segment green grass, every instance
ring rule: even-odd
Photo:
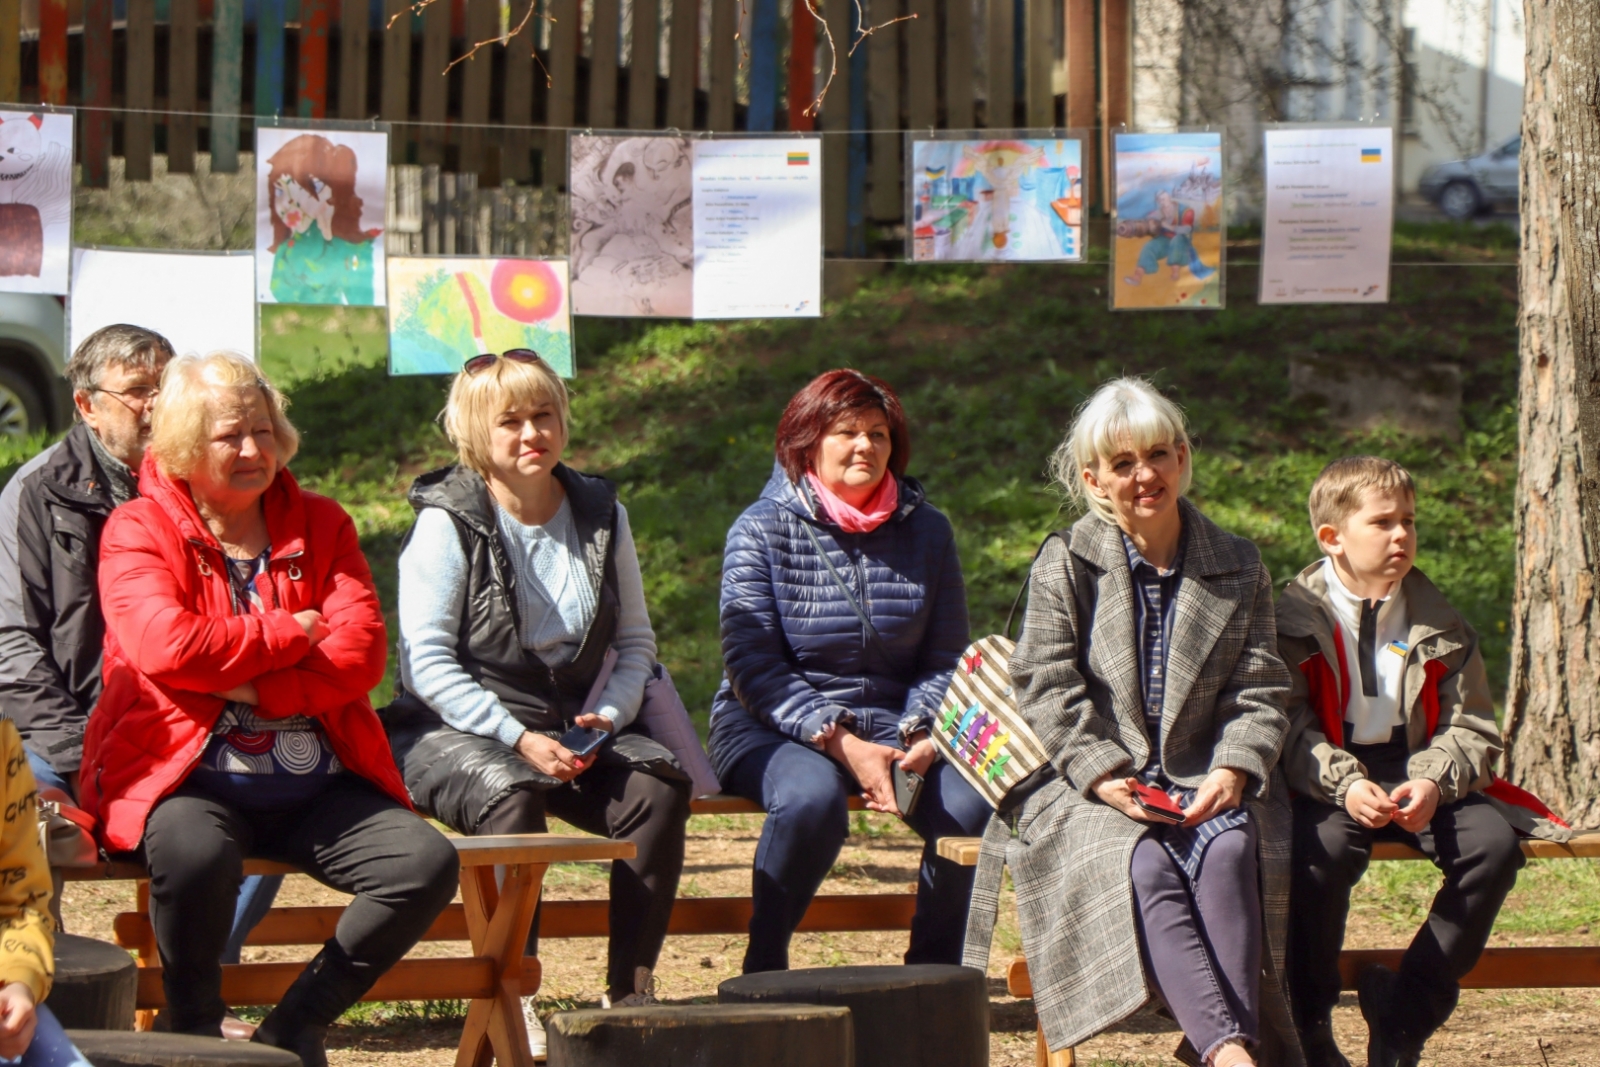
[[[1590,859],[1530,860],[1518,877],[1517,884],[1496,919],[1495,930],[1498,934],[1583,937],[1600,925],[1600,861]],[[1431,864],[1420,862],[1374,862],[1352,895],[1352,912],[1387,926],[1400,943],[1406,943],[1427,914],[1432,899],[1442,883],[1441,875]]]

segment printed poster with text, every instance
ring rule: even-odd
[[[570,296],[573,315],[717,318],[814,316],[821,313],[821,148],[820,139],[758,138],[702,140],[679,137],[575,133],[570,139]]]
[[[1388,302],[1394,187],[1391,128],[1343,127],[1339,128],[1278,128],[1265,131],[1265,204],[1260,303]]]

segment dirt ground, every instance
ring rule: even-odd
[[[1600,990],[1465,991],[1455,1017],[1430,1043],[1422,1061],[1430,1067],[1575,1067],[1600,1063]],[[330,1035],[330,1063],[339,1067],[450,1067],[460,1031],[460,1005],[362,1006]],[[921,842],[896,820],[863,814],[855,817],[854,828],[822,893],[875,893],[913,890]],[[758,816],[715,816],[693,818],[681,896],[731,896],[749,893],[749,870],[761,826]],[[663,1002],[714,1001],[717,983],[738,973],[745,940],[742,936],[669,937],[657,971]],[[1024,1067],[1033,1063],[1035,1018],[1030,1003],[1007,996],[1003,973],[1019,947],[1014,914],[1006,900],[991,961],[991,1067]],[[605,942],[601,939],[547,940],[540,949],[545,981],[539,994],[542,1011],[596,1005],[604,984]],[[1173,1064],[1179,1034],[1169,1021],[1143,1013],[1079,1048],[1079,1064],[1118,1067]],[[899,962],[907,940],[904,932],[798,934],[790,950],[793,967]],[[63,911],[70,931],[110,940],[112,916],[133,906],[131,882],[67,884]],[[545,885],[548,900],[603,897],[607,872],[594,864],[554,867]],[[1347,996],[1335,1014],[1340,1043],[1357,1065],[1364,1061],[1365,1029],[1352,996]],[[1349,947],[1392,946],[1399,943],[1383,915],[1352,914]],[[301,876],[290,876],[278,900],[281,905],[338,904],[344,897]],[[1563,939],[1496,935],[1493,944],[1595,943],[1584,927],[1580,935]],[[249,960],[310,958],[312,948],[246,948]],[[418,955],[464,954],[466,945],[432,942],[418,947]]]

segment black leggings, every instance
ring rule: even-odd
[[[521,787],[493,806],[478,826],[477,835],[545,832],[547,812],[587,832],[636,844],[635,858],[612,862],[609,910],[610,929],[607,980],[612,999],[633,993],[635,967],[654,969],[665,937],[684,860],[686,823],[689,815],[688,788],[625,766],[600,764],[584,772],[574,781],[548,791]],[[527,946],[528,955],[537,955],[537,916]]]
[[[410,950],[456,893],[459,863],[453,845],[429,824],[353,774],[338,775],[314,801],[285,811],[247,811],[222,801],[189,783],[158,803],[147,820],[142,850],[151,873],[151,916],[163,966],[163,982],[174,1031],[216,1035],[226,1009],[221,996],[221,954],[231,928],[245,857],[291,863],[327,886],[355,895],[340,917],[334,939],[357,971],[375,980]]]

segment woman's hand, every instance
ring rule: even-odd
[[[900,815],[895,799],[891,769],[904,755],[899,749],[862,740],[847,730],[837,728],[823,745],[827,754],[847,767],[861,788],[869,810]]]
[[[524,731],[514,747],[516,752],[537,770],[546,775],[563,782],[571,781],[587,766],[586,761],[577,756],[554,739],[532,731]]]
[[[1134,800],[1133,786],[1138,784],[1137,779],[1130,777],[1120,777],[1108,774],[1095,783],[1092,788],[1095,794],[1106,804],[1118,810],[1131,819],[1142,822],[1159,824],[1165,822],[1149,814],[1139,807]]]
[[[1441,796],[1437,783],[1428,779],[1415,779],[1404,782],[1389,794],[1389,799],[1399,807],[1393,816],[1393,822],[1408,832],[1416,833],[1428,825],[1437,809]]]
[[[1382,787],[1369,779],[1362,778],[1354,782],[1346,792],[1344,804],[1346,810],[1357,823],[1369,829],[1381,829],[1393,819],[1399,807]]]
[[[322,614],[318,611],[310,609],[294,613],[295,620],[302,628],[308,638],[313,648],[329,636],[331,632]]]
[[[23,1055],[32,1043],[37,1024],[37,1014],[32,989],[24,982],[10,982],[0,989],[0,1058],[14,1059]]]
[[[577,716],[574,720],[575,725],[583,728],[603,730],[609,733],[615,731],[615,724],[612,719],[602,715],[591,713]]]
[[[1200,785],[1192,802],[1184,811],[1185,817],[1184,826],[1192,827],[1204,822],[1222,812],[1236,808],[1241,804],[1247,776],[1244,772],[1231,768],[1214,769]]]
[[[224,700],[248,704],[254,706],[260,703],[258,692],[253,682],[247,682],[224,691],[212,694]]]
[[[919,731],[913,738],[911,745],[898,762],[907,771],[925,777],[929,768],[937,757],[937,751],[927,731]]]

